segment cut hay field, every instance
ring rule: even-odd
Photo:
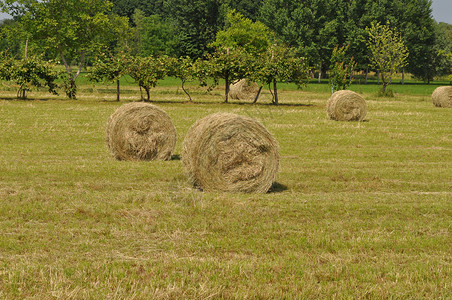
[[[392,98],[376,98],[370,87],[361,88],[369,109],[364,122],[335,122],[326,117],[325,105],[329,96],[327,86],[311,85],[302,92],[290,88],[280,91],[280,107],[268,105],[270,94],[264,93],[259,105],[221,104],[222,91],[218,88],[208,95],[197,89],[192,93],[197,104],[186,104],[183,92],[173,84],[151,90],[151,97],[172,119],[177,130],[177,145],[172,161],[126,162],[113,159],[106,148],[105,131],[108,117],[122,104],[140,98],[134,86],[126,86],[121,103],[113,102],[115,94],[101,91],[110,87],[80,86],[79,100],[71,101],[41,93],[30,93],[28,101],[14,101],[15,91],[0,90],[0,299],[282,299],[370,298],[447,299],[452,298],[452,110],[433,106],[430,95],[435,86],[420,86],[425,92],[410,93],[406,86]],[[196,120],[214,112],[232,112],[257,119],[276,137],[280,150],[280,171],[272,192],[265,194],[244,194],[201,192],[190,188],[180,160],[184,135]]]

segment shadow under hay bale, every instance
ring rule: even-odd
[[[346,90],[341,90],[334,93],[329,99],[327,103],[327,113],[330,118],[337,121],[362,121],[365,117],[367,113],[367,106],[365,100],[358,94],[352,91]]]
[[[163,110],[152,104],[139,102],[133,102],[120,106],[110,117],[107,124],[106,140],[108,148],[114,157],[119,160],[169,160],[175,147],[176,141],[176,130],[170,118]]]
[[[275,180],[278,171],[279,163],[278,145],[274,138],[263,125],[253,119],[229,113],[217,113],[205,117],[197,121],[189,130],[183,142],[182,162],[191,182],[194,186],[206,191],[213,190],[229,192],[266,193],[270,188]]]
[[[436,88],[432,94],[432,98],[433,104],[437,107],[451,108],[452,106],[452,86],[442,86],[437,88]]]
[[[237,82],[233,84],[230,85],[229,93],[229,97],[232,99],[241,100],[248,100],[252,101],[256,99],[255,98],[259,91],[259,87],[257,83],[249,81],[248,79],[242,79]]]

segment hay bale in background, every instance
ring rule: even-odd
[[[169,160],[175,147],[176,141],[176,130],[169,116],[161,109],[154,105],[146,103],[132,102],[121,106],[111,115],[108,121],[107,126],[106,142],[110,151],[115,158],[121,160]]]
[[[432,100],[434,105],[438,107],[443,107],[448,108],[452,107],[452,86],[444,86],[436,88],[432,94]]]
[[[197,121],[189,130],[184,140],[183,145],[182,161],[192,184],[203,190],[216,190],[230,192],[252,192],[265,193],[269,190],[277,175],[279,163],[279,156],[277,142],[264,126],[253,119],[229,113],[216,113],[205,117]]]
[[[248,79],[242,79],[237,82],[233,84],[230,85],[229,96],[231,99],[242,100],[249,100],[253,101],[259,91],[259,87],[257,83],[249,81]]]
[[[346,90],[341,90],[334,93],[329,99],[327,103],[327,113],[330,118],[334,120],[341,121],[361,121],[365,118],[367,111],[367,106],[365,100],[358,94],[352,91]]]

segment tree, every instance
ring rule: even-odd
[[[449,79],[452,85],[452,52],[451,52],[447,54],[449,55],[448,56],[450,61],[451,67],[450,72]]]
[[[20,31],[18,29],[19,25],[17,21],[13,20],[4,20],[0,22],[0,51],[4,51],[6,50],[13,55],[19,55],[21,52]]]
[[[396,29],[392,29],[389,23],[385,25],[378,23],[372,23],[370,28],[366,28],[368,35],[367,43],[370,54],[371,66],[376,68],[379,72],[382,83],[382,91],[383,95],[386,94],[386,87],[391,84],[392,76],[395,73],[401,68],[405,66],[408,55],[408,50]]]
[[[193,102],[191,97],[189,93],[184,86],[186,82],[193,79],[195,72],[195,67],[193,61],[188,57],[182,57],[178,58],[168,57],[166,62],[167,68],[167,75],[177,78],[181,80],[181,87],[184,92],[188,97],[191,104]]]
[[[308,77],[308,67],[306,59],[295,56],[295,49],[284,46],[274,45],[264,53],[260,54],[254,62],[252,68],[253,71],[249,73],[249,78],[254,81],[260,82],[264,85],[267,84],[273,96],[272,101],[273,104],[277,105],[279,104],[277,88],[277,83],[290,81],[295,83],[299,86],[306,84]],[[254,102],[258,101],[256,97]]]
[[[243,78],[250,78],[250,55],[240,48],[228,49],[222,49],[218,48],[213,54],[208,54],[207,59],[208,63],[206,67],[208,68],[207,73],[214,81],[216,85],[218,84],[220,79],[223,79],[225,83],[225,93],[224,102],[228,103],[228,97],[230,84]]]
[[[124,62],[126,61],[126,56],[122,53],[115,55],[111,53],[106,53],[102,52],[95,60],[88,76],[91,81],[100,82],[104,81],[111,82],[116,82],[117,88],[117,101],[120,101],[120,79],[127,71],[127,66]]]
[[[117,34],[116,29],[122,26],[127,26],[127,21],[110,14],[112,4],[110,1],[96,0],[26,0],[17,1],[5,0],[1,2],[3,10],[18,18],[28,34],[31,42],[39,42],[43,50],[58,55],[65,66],[66,72],[66,95],[73,100],[76,96],[76,80],[80,73],[87,55],[96,52],[100,46],[115,38]],[[78,65],[77,71],[73,72],[72,67],[73,62]]]
[[[177,51],[176,48],[177,41],[176,40],[176,33],[173,27],[169,22],[162,20],[160,16],[156,15],[152,15],[143,19],[141,38],[141,49],[140,54],[141,56],[158,55],[175,55]]]
[[[17,92],[17,98],[26,99],[26,92],[31,91],[33,86],[36,87],[47,87],[49,92],[53,94],[57,94],[57,86],[56,81],[58,78],[58,73],[54,70],[54,66],[47,62],[43,61],[40,57],[34,56],[29,57],[18,60],[16,60],[5,53],[0,53],[0,79],[14,82],[20,86]]]
[[[138,84],[140,88],[141,98],[142,101],[150,101],[150,88],[156,86],[159,80],[163,79],[166,75],[167,70],[165,61],[167,57],[151,57],[133,57],[127,60],[127,72]],[[146,93],[146,100],[143,96],[142,89],[144,89]]]
[[[165,0],[167,17],[177,29],[177,35],[176,39],[178,43],[176,46],[178,57],[183,56],[187,56],[193,59],[201,57],[208,52],[208,44],[214,41],[217,31],[224,26],[224,17],[225,13],[222,9],[221,0]]]
[[[272,32],[262,23],[258,21],[254,22],[234,10],[232,10],[227,13],[226,22],[226,29],[218,31],[216,35],[216,40],[209,46],[220,48],[239,48],[251,54],[265,52],[271,44],[271,40]]]
[[[15,62],[12,56],[7,53],[7,51],[0,51],[0,80],[5,80],[7,81],[11,80],[12,76],[12,72],[14,68],[15,64]]]
[[[356,66],[356,63],[353,58],[346,58],[346,53],[350,45],[340,47],[337,45],[333,50],[332,55],[330,61],[330,73],[329,75],[332,92],[340,90],[344,90],[351,84],[353,71]]]

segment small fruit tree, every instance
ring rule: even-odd
[[[407,65],[408,50],[399,33],[396,29],[392,29],[389,23],[385,25],[373,22],[370,27],[365,27],[368,34],[367,45],[370,53],[371,67],[376,68],[379,72],[382,83],[382,94],[385,95],[387,86],[391,84],[392,76],[400,69]]]
[[[101,52],[95,60],[88,76],[91,81],[98,82],[106,81],[111,82],[116,81],[117,89],[117,101],[120,101],[120,78],[127,73],[127,66],[125,63],[127,60],[125,54],[121,53],[114,55],[110,53]]]
[[[356,66],[356,62],[354,61],[353,57],[349,58],[346,57],[346,53],[350,45],[340,47],[337,45],[333,50],[332,55],[330,61],[330,74],[329,74],[332,93],[339,90],[345,90],[351,84],[353,71]]]
[[[306,61],[303,57],[296,57],[294,49],[279,45],[274,45],[263,53],[257,56],[252,65],[252,72],[250,72],[250,79],[254,81],[259,82],[264,85],[267,84],[272,95],[272,104],[279,105],[277,86],[277,82],[293,82],[300,86],[305,85],[309,76],[309,69]],[[258,101],[256,96],[256,98],[254,102]]]

